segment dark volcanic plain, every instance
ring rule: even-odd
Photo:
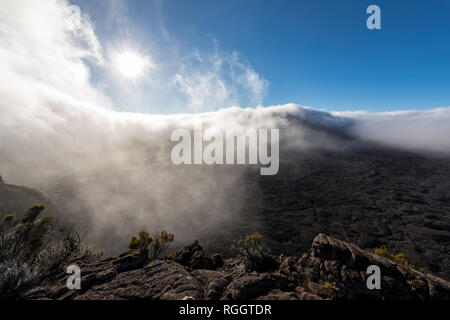
[[[258,167],[246,167],[238,181],[234,182],[227,197],[231,211],[235,208],[239,213],[211,228],[200,231],[194,235],[208,252],[218,252],[225,256],[232,256],[230,249],[233,239],[251,232],[259,232],[264,235],[265,242],[273,253],[299,256],[309,248],[314,237],[321,232],[354,244],[368,251],[385,244],[391,251],[405,253],[409,261],[417,267],[448,280],[450,275],[450,159],[423,157],[417,154],[374,145],[361,147],[357,144],[340,151],[290,151],[280,153],[280,170],[277,176],[260,176]],[[26,207],[37,202],[47,203],[47,214],[63,217],[79,217],[75,222],[83,228],[83,220],[89,225],[89,214],[68,187],[60,187],[56,193],[51,188],[40,189],[52,202],[30,189],[0,183],[0,207],[2,215],[9,212],[24,212]],[[131,233],[125,237],[105,239],[116,246],[115,252],[106,251],[106,255],[124,251]],[[177,167],[172,172],[181,178],[185,169]],[[179,248],[194,239],[182,239]],[[189,221],[180,221],[182,228],[189,226]],[[206,211],[215,209],[205,204]],[[101,250],[105,247],[94,242]],[[178,230],[171,230],[177,235]],[[71,204],[78,203],[78,207]]]
[[[264,235],[273,253],[293,255],[306,251],[315,235],[325,233],[352,243],[369,250],[384,245],[396,252],[403,252],[415,266],[446,279],[450,279],[450,165],[449,159],[427,158],[411,153],[374,146],[373,148],[356,148],[342,152],[337,151],[304,153],[300,152],[280,155],[281,161],[279,174],[273,177],[252,174],[246,179],[244,191],[246,195],[245,210],[247,220],[230,227],[237,234],[259,231]],[[214,241],[204,239],[212,250]]]

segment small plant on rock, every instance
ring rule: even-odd
[[[326,298],[333,299],[333,300],[337,298],[339,294],[340,289],[337,287],[335,282],[323,281],[321,281],[320,284],[323,288],[324,289]]]
[[[245,236],[235,240],[231,248],[234,251],[243,259],[245,268],[249,271],[258,271],[262,272],[271,270],[276,268],[277,264],[275,260],[267,254],[267,250],[263,243],[263,236],[256,232],[255,233]]]
[[[167,258],[170,260],[171,260],[175,261],[177,257],[177,253],[176,252],[172,252],[168,254]]]
[[[151,237],[147,231],[142,230],[137,237],[132,237],[129,244],[129,249],[138,249],[142,251],[148,251],[149,257],[150,259],[154,259],[160,256],[161,252],[167,247],[168,243],[174,241],[174,235],[169,233],[163,229],[160,236]]]
[[[385,258],[395,262],[401,265],[410,269],[419,270],[417,271],[423,272],[423,268],[416,269],[416,267],[412,264],[410,264],[406,257],[407,256],[403,253],[396,253],[396,254],[389,252],[388,248],[384,245],[382,245],[382,246],[374,250],[374,254]]]
[[[0,219],[0,299],[13,296],[25,288],[41,281],[53,273],[63,270],[64,266],[75,260],[90,262],[98,260],[101,256],[101,252],[84,244],[80,235],[74,227],[60,225],[55,229],[54,217],[49,216],[38,219],[41,212],[46,208],[42,205],[35,205],[30,208],[19,221],[14,214],[9,214]]]
[[[15,214],[9,214],[4,216],[2,221],[2,225],[8,226],[12,224],[15,218]]]

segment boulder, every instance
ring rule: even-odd
[[[223,265],[223,261],[220,255],[214,254],[211,258],[204,253],[203,248],[199,245],[198,241],[195,241],[190,245],[181,250],[177,253],[175,261],[185,266],[189,267],[193,269],[215,269]]]
[[[356,246],[320,233],[314,239],[311,249],[299,261],[293,268],[297,270],[303,280],[301,285],[308,291],[326,298],[349,299],[386,299],[390,300],[407,299],[421,300],[426,299],[450,299],[450,283],[442,279],[408,268],[364,250]],[[379,266],[381,273],[381,290],[368,290],[366,283],[368,277],[367,268],[372,265]]]

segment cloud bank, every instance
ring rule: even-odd
[[[420,111],[416,110],[389,112],[374,113],[360,112],[334,112],[333,115],[343,117],[348,117],[355,120],[355,129],[354,134],[363,139],[376,142],[403,149],[423,153],[431,153],[447,155],[450,154],[450,139],[448,139],[450,132],[450,107],[444,107],[433,109]]]

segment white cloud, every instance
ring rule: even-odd
[[[250,65],[242,62],[236,52],[229,56],[219,54],[216,49],[216,53],[209,55],[202,55],[196,50],[191,58],[186,60],[183,64],[180,72],[174,76],[172,82],[179,91],[185,95],[188,109],[195,112],[216,110],[220,108],[230,107],[234,105],[243,106],[242,103],[246,103],[250,106],[256,106],[261,105],[269,84],[262,76],[255,72]]]
[[[372,113],[362,111],[356,112],[334,112],[333,115],[347,117],[355,121],[354,132],[357,136],[369,141],[373,141],[403,149],[421,152],[432,152],[450,154],[450,107],[445,107],[427,110],[415,110]]]
[[[20,0],[14,1],[2,0],[0,4],[0,64],[2,72],[0,78],[4,84],[7,78],[22,78],[10,83],[21,87],[26,83],[25,96],[17,88],[6,95],[18,95],[25,100],[39,93],[42,87],[64,93],[82,100],[98,102],[106,105],[106,99],[96,90],[92,88],[89,82],[90,71],[82,59],[92,59],[96,62],[102,63],[101,48],[91,25],[86,17],[82,15],[78,24],[68,22],[67,17],[69,13],[67,2],[52,0],[44,1]],[[33,87],[41,88],[33,91]]]
[[[232,67],[234,76],[232,77],[233,81],[236,81],[244,87],[249,89],[251,94],[250,101],[251,105],[255,106],[261,106],[264,98],[267,93],[267,89],[270,83],[254,70],[250,65],[245,65],[240,61],[238,53],[234,52],[233,55],[233,63]]]

